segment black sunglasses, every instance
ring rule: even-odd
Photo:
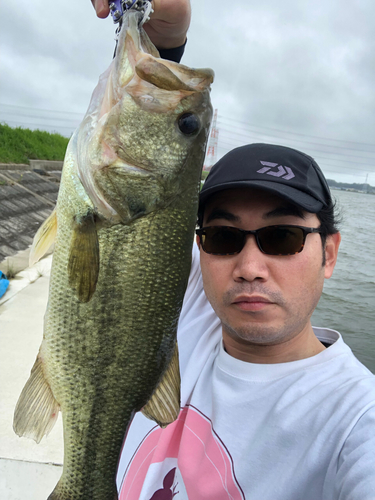
[[[247,234],[254,234],[259,250],[268,255],[280,255],[284,256],[296,254],[303,250],[307,234],[312,233],[321,233],[321,228],[311,228],[293,225],[273,225],[254,230],[244,230],[230,226],[211,226],[197,229],[196,233],[199,237],[203,250],[207,253],[215,255],[233,255],[239,253],[245,245]]]

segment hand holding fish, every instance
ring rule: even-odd
[[[183,44],[186,39],[186,34],[190,24],[191,13],[190,0],[152,0],[152,7],[154,11],[149,22],[144,25],[144,29],[156,47],[162,49],[177,47]],[[106,18],[109,14],[108,0],[91,0],[97,15],[100,18]]]

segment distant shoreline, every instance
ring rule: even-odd
[[[371,188],[373,189],[373,191],[369,191],[361,190],[353,188],[345,188],[334,186],[330,186],[330,189],[333,190],[345,191],[349,192],[353,192],[363,194],[375,195],[375,188]]]
[[[366,182],[362,183],[349,183],[339,182],[332,179],[327,179],[327,182],[330,188],[333,189],[348,191],[357,192],[367,194],[375,194],[375,187],[374,187],[370,185]]]

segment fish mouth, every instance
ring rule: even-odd
[[[134,209],[129,209],[127,214],[120,202],[125,196],[133,207],[137,189],[142,192],[148,203],[161,204],[161,199],[167,195],[171,197],[173,182],[180,183],[179,173],[185,167],[176,160],[170,168],[165,162],[160,166],[160,157],[164,158],[168,154],[163,150],[160,155],[156,151],[149,152],[143,147],[149,137],[145,135],[138,137],[133,130],[134,125],[139,126],[139,119],[134,119],[135,113],[151,113],[153,117],[163,113],[172,115],[179,105],[184,109],[185,103],[180,103],[185,99],[195,108],[207,99],[210,85],[213,80],[213,71],[206,69],[195,70],[178,64],[160,59],[159,54],[145,34],[139,30],[137,16],[133,13],[128,15],[128,25],[124,25],[120,33],[116,55],[108,70],[101,77],[91,99],[88,110],[77,134],[77,146],[81,161],[77,162],[78,176],[99,217],[115,223],[119,220],[131,220]],[[142,140],[142,147],[133,148],[133,140]],[[188,138],[182,147],[187,151],[190,143]],[[208,120],[210,105],[204,115]],[[172,126],[171,118],[168,126]]]

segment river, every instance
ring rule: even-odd
[[[314,326],[328,327],[339,331],[358,359],[375,374],[375,196],[362,193],[332,190],[332,194],[337,200],[342,213],[343,219],[340,229],[342,237],[337,264],[332,277],[325,282],[323,293],[317,308],[312,317],[312,322]]]

